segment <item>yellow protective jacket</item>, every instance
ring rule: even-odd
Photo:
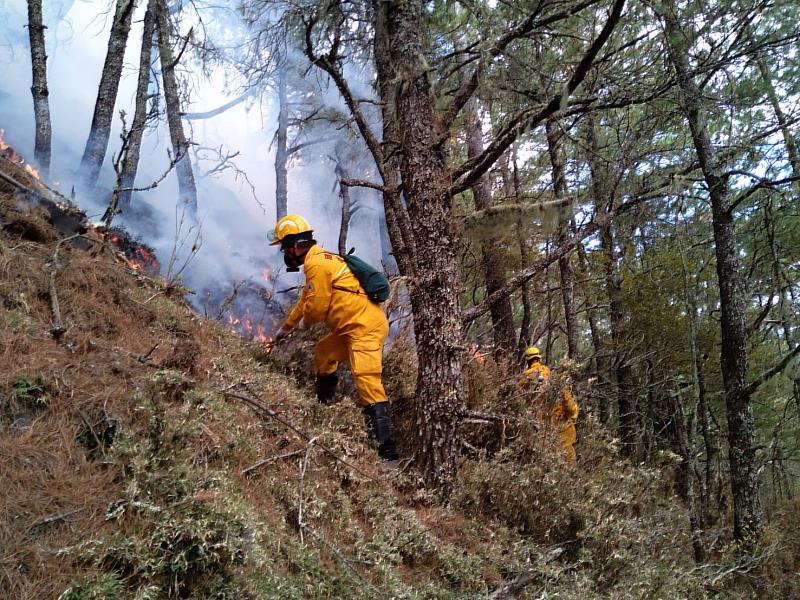
[[[575,425],[579,412],[579,408],[569,387],[565,387],[560,390],[560,403],[553,408],[548,416],[546,411],[538,417],[543,421],[548,420],[558,434],[564,448],[568,462],[575,463],[576,455],[573,445],[576,440],[576,430]],[[519,384],[525,389],[535,382],[547,382],[551,375],[549,367],[539,362],[534,362],[532,366],[525,370]]]
[[[529,387],[532,383],[538,383],[547,381],[550,377],[550,368],[540,362],[535,362],[523,372],[523,376],[519,381],[519,385],[525,388]]]
[[[304,267],[306,282],[301,296],[284,323],[284,328],[290,329],[296,326],[301,319],[308,325],[324,321],[332,331],[318,343],[315,351],[314,366],[317,375],[327,375],[336,371],[340,362],[345,360],[349,362],[362,405],[388,401],[382,382],[382,349],[388,334],[388,322],[381,308],[369,299],[341,256],[315,245],[310,248],[304,259]]]
[[[357,279],[350,271],[342,257],[316,245],[311,247],[305,256],[303,265],[306,281],[302,294],[283,325],[290,329],[295,327],[301,319],[308,325],[324,321],[335,334],[349,336],[383,327],[386,323],[386,318],[382,310],[366,296]]]

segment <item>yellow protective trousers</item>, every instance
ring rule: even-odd
[[[315,370],[318,375],[327,375],[336,371],[340,362],[345,360],[349,362],[358,392],[363,406],[386,401],[387,397],[383,387],[381,378],[382,368],[382,354],[383,344],[388,334],[388,323],[386,326],[370,331],[358,331],[348,335],[329,334],[318,343],[315,352]]]

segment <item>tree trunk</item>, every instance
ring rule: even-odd
[[[384,139],[384,144],[393,144],[400,154],[400,168],[410,219],[414,226],[416,281],[410,291],[419,364],[414,418],[413,445],[417,449],[416,460],[425,481],[445,499],[450,495],[456,472],[457,434],[458,415],[463,403],[462,369],[464,346],[459,299],[462,288],[457,240],[453,227],[452,199],[449,192],[451,180],[437,126],[421,35],[423,3],[419,0],[401,3],[375,2],[375,56],[381,97],[393,104],[388,113],[396,119],[396,128],[390,131],[402,134],[393,139]]]
[[[130,130],[126,156],[124,158],[119,199],[119,206],[122,211],[130,205],[132,194],[129,190],[134,187],[139,163],[141,144],[148,117],[148,91],[151,78],[152,55],[156,16],[156,0],[148,0],[143,26],[143,34],[140,55],[136,93],[134,118]]]
[[[702,542],[698,516],[694,481],[695,461],[696,452],[694,448],[695,424],[697,405],[693,404],[689,409],[689,414],[687,419],[681,400],[680,392],[676,392],[674,399],[673,411],[676,430],[676,434],[681,460],[679,467],[680,487],[679,493],[687,505],[694,558],[697,565],[706,561],[706,553]]]
[[[347,253],[347,239],[351,215],[351,204],[350,191],[349,187],[340,183],[344,179],[349,179],[349,175],[345,163],[346,159],[343,144],[339,143],[336,148],[336,161],[335,172],[336,176],[339,181],[340,197],[342,201],[341,216],[338,244],[338,253],[343,256]]]
[[[288,152],[287,148],[288,128],[288,101],[286,65],[278,70],[278,125],[275,136],[276,146],[275,162],[276,184],[276,220],[279,220],[287,215],[288,209],[288,177],[287,168]]]
[[[569,255],[558,260],[565,328],[567,335],[568,357],[576,361],[580,360],[578,330],[574,299],[574,277]],[[552,169],[554,197],[559,200],[563,199],[567,194],[567,189],[564,168],[564,161],[560,146],[560,133],[557,123],[551,119],[546,122],[546,133],[548,144],[548,151]],[[562,245],[568,236],[570,216],[561,220],[557,241],[558,245]]]
[[[34,157],[43,177],[48,179],[51,159],[51,140],[52,134],[49,105],[49,92],[47,84],[46,50],[42,10],[42,0],[28,0],[28,26],[31,51],[32,71],[32,82],[31,91],[33,99],[35,122],[35,140]]]
[[[759,49],[754,49],[753,56],[766,91],[769,102],[772,107],[785,144],[792,174],[795,179],[792,186],[796,194],[800,194],[800,155],[798,155],[797,143],[789,127],[788,121],[780,103],[772,78],[770,71]],[[748,25],[746,35],[751,45],[754,45],[749,26]]]
[[[160,61],[167,117],[176,166],[179,190],[179,203],[185,207],[186,215],[193,223],[197,221],[197,191],[189,153],[189,145],[183,129],[177,79],[175,73],[175,61],[170,43],[172,29],[165,0],[157,0],[157,23]]]
[[[83,183],[89,191],[95,186],[107,151],[118,90],[123,67],[123,61],[135,5],[135,0],[117,0],[109,41],[93,115],[91,127],[80,166]]]
[[[739,540],[758,538],[761,534],[763,517],[759,496],[759,484],[756,458],[754,421],[747,382],[747,330],[746,326],[744,284],[739,268],[738,245],[727,177],[714,147],[707,127],[702,95],[690,71],[686,38],[670,5],[661,15],[665,22],[667,48],[670,60],[675,70],[699,163],[710,194],[721,313],[721,356],[722,376],[725,389],[729,445],[729,455],[734,514],[734,537]]]
[[[530,330],[532,318],[532,308],[530,300],[530,292],[528,283],[524,283],[521,287],[521,298],[523,309],[518,342],[518,354],[521,361],[524,352],[531,340],[531,335]],[[522,266],[530,264],[530,243],[526,236],[522,223],[518,222],[516,227]]]
[[[636,458],[639,448],[639,434],[636,397],[633,387],[633,373],[627,361],[624,306],[621,297],[621,280],[618,269],[613,226],[609,216],[614,200],[609,191],[606,182],[606,168],[599,164],[600,156],[593,120],[589,119],[586,130],[587,134],[588,158],[597,213],[597,218],[601,221],[600,234],[601,248],[605,265],[605,286],[610,305],[609,318],[612,345],[614,354],[613,361],[613,370],[618,421],[618,431],[621,443],[620,452],[625,456]]]
[[[502,356],[513,360],[515,336],[510,296],[506,296],[491,305],[490,311],[495,354],[498,358]],[[497,239],[482,240],[482,263],[487,296],[503,287],[506,282],[503,251]],[[473,98],[468,104],[467,143],[469,158],[482,154],[484,148],[479,106],[477,100]],[[484,175],[472,187],[476,210],[487,210],[492,204],[491,185]]]

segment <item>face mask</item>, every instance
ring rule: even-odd
[[[284,250],[283,257],[284,262],[287,267],[287,272],[299,272],[299,268],[303,263],[303,258],[296,256]]]

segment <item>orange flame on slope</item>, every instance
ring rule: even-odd
[[[4,140],[5,129],[0,128],[0,154],[9,160],[22,166],[27,173],[40,181],[40,176],[37,170],[30,165],[26,163],[22,156]]]

